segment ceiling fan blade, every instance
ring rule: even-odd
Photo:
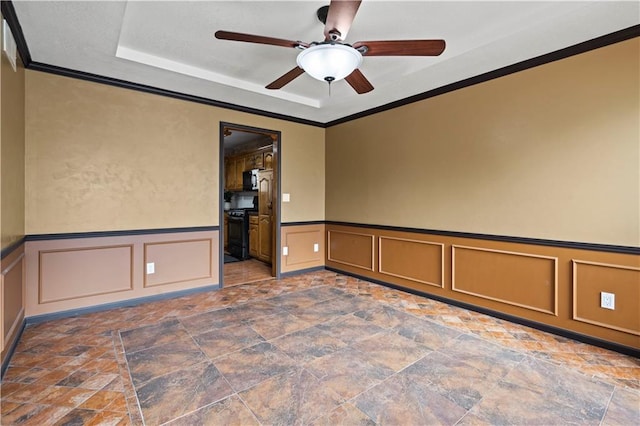
[[[361,2],[361,0],[331,0],[324,29],[325,40],[329,41],[334,40],[344,40],[346,37]],[[332,33],[336,36],[338,38],[332,38]]]
[[[291,70],[265,87],[268,89],[279,89],[283,87],[290,82],[305,72],[301,67],[296,67]]]
[[[446,45],[445,40],[399,40],[377,41],[360,41],[353,44],[353,48],[357,49],[364,46],[368,50],[362,55],[369,56],[439,56],[444,50]]]
[[[367,93],[373,90],[375,88],[371,84],[362,73],[359,69],[355,69],[352,73],[345,78],[349,85],[359,94]]]
[[[226,40],[246,42],[264,44],[278,46],[295,48],[300,46],[304,47],[308,47],[308,44],[300,41],[295,41],[249,34],[241,33],[220,30],[216,31],[215,36],[217,39]]]

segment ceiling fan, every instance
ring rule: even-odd
[[[297,56],[297,66],[265,87],[269,89],[280,89],[305,72],[316,79],[330,83],[344,78],[359,95],[374,90],[372,85],[358,68],[361,64],[364,56],[438,56],[445,50],[445,41],[440,39],[430,40],[406,40],[360,41],[351,45],[344,42],[362,0],[332,0],[329,5],[318,9],[317,17],[325,24],[323,41],[310,43],[220,30],[215,33],[215,37],[222,40],[238,41],[294,48],[302,50]]]

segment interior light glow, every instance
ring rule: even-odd
[[[348,45],[326,43],[322,44],[314,45],[302,51],[297,58],[297,64],[307,73],[314,78],[323,81],[331,82],[343,79],[352,73],[362,62],[362,56],[359,51]]]

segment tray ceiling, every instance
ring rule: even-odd
[[[316,17],[316,10],[329,1],[197,1],[193,2],[149,1],[41,1],[13,1],[33,61],[289,116],[324,123],[396,101],[608,34],[640,23],[640,3],[636,1],[549,1],[467,1],[386,1],[364,0],[348,35],[347,43],[366,40],[443,38],[448,43],[445,52],[439,57],[365,57],[361,69],[376,89],[360,96],[344,81],[334,82],[329,95],[328,85],[304,74],[280,90],[268,90],[263,87],[294,67],[298,50],[264,45],[218,40],[212,34],[220,29],[309,42],[322,40],[323,26]]]

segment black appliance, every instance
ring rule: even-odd
[[[243,191],[253,191],[258,190],[258,175],[259,169],[251,169],[253,170],[243,171]]]
[[[249,258],[249,214],[247,212],[254,209],[233,209],[228,211],[228,248],[229,254],[240,260],[245,260]]]

